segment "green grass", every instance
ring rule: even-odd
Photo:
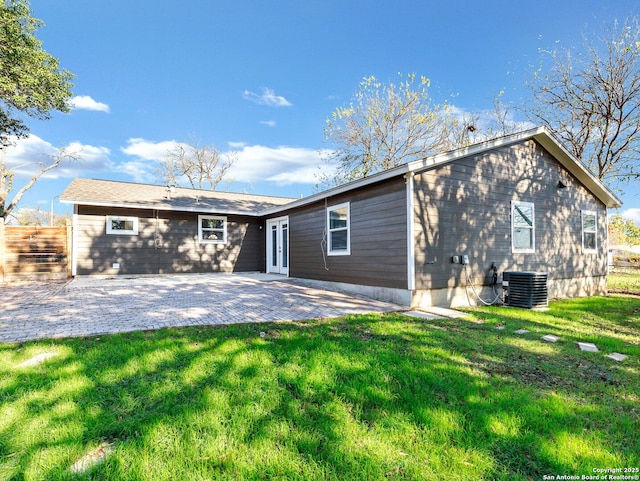
[[[640,268],[616,268],[610,272],[607,279],[607,284],[610,291],[613,292],[625,293],[640,294]]]
[[[546,313],[500,307],[475,309],[469,319],[424,321],[396,314],[359,316],[302,323],[255,324],[166,330],[90,338],[0,345],[0,480],[188,480],[243,479],[366,480],[391,479],[514,480],[543,479],[544,475],[591,475],[593,468],[640,466],[640,299],[636,297],[607,297],[554,302]],[[103,462],[78,475],[71,472],[70,466],[105,444],[113,449]],[[56,354],[40,365],[23,367],[17,365],[43,352]],[[580,352],[575,341],[596,342],[602,353]],[[630,356],[620,363],[603,356],[614,351]],[[557,344],[544,343],[539,337],[549,333],[561,336]],[[512,331],[525,327],[531,333],[519,336]]]

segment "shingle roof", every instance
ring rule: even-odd
[[[80,178],[75,178],[60,196],[60,201],[66,203],[137,208],[149,208],[161,210],[190,211],[195,212],[256,215],[260,210],[281,206],[291,202],[296,199],[280,197],[190,189],[176,187],[172,192],[165,186]]]

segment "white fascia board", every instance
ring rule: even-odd
[[[206,214],[221,214],[247,216],[257,217],[260,213],[252,211],[217,210],[213,208],[202,209],[190,207],[159,206],[154,204],[133,204],[123,203],[103,202],[74,200],[62,200],[59,202],[66,204],[83,205],[103,207],[112,207],[138,209],[150,209],[162,211],[184,212],[188,212]]]
[[[535,134],[546,130],[542,128],[536,128],[471,146],[407,163],[391,169],[326,190],[284,205],[263,210],[259,215],[270,215],[290,209],[302,206],[365,186],[412,172],[420,171],[451,162],[457,159],[483,152],[500,146],[512,144],[531,137]]]
[[[548,151],[570,172],[597,197],[604,203],[607,208],[617,208],[622,205],[622,201],[612,192],[594,175],[589,171],[583,163],[578,161],[552,134],[543,128],[542,131],[533,136],[544,148]]]
[[[578,160],[569,152],[557,138],[544,127],[537,127],[532,129],[495,139],[468,147],[411,162],[408,166],[411,172],[426,170],[461,158],[478,154],[497,148],[509,145],[533,138],[540,144],[599,199],[604,203],[607,208],[616,208],[622,205],[621,200],[614,194]]]
[[[281,206],[273,207],[257,212],[262,216],[267,216],[309,204],[350,191],[354,190],[361,187],[380,182],[398,176],[403,175],[409,171],[407,163],[403,165],[356,180],[321,192],[292,202]]]

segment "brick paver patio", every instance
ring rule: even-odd
[[[81,278],[65,283],[52,283],[43,287],[42,283],[0,286],[3,307],[0,313],[0,342],[20,342],[34,339],[89,336],[109,333],[185,326],[314,319],[344,315],[402,310],[401,306],[358,296],[311,287],[302,280],[262,274],[212,274],[208,275],[174,275],[107,279]]]

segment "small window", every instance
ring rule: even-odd
[[[138,235],[138,217],[106,216],[106,233],[109,234]]]
[[[200,215],[198,218],[199,225],[198,232],[199,243],[218,243],[222,244],[226,243],[227,237],[227,221],[226,217],[208,216]]]
[[[596,234],[597,230],[597,214],[592,211],[582,211],[582,243],[584,252],[596,252],[597,248]]]
[[[345,203],[327,208],[328,244],[328,255],[350,255],[350,207],[349,203]]]
[[[517,253],[531,253],[535,252],[535,211],[533,203],[525,202],[514,202],[512,204],[511,214],[512,222],[512,252]]]

